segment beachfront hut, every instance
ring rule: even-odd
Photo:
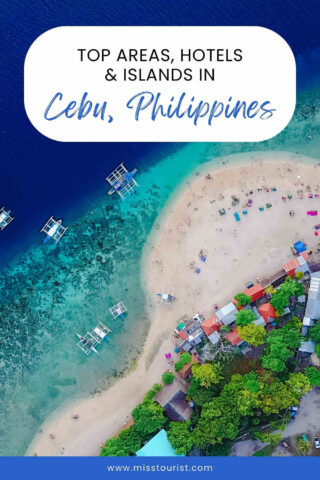
[[[302,341],[299,350],[299,352],[312,354],[315,353],[315,342],[311,340],[307,340],[309,341]]]
[[[303,319],[303,325],[309,328],[310,327],[314,326],[315,322],[314,320],[309,318],[305,316]]]
[[[287,275],[293,278],[296,272],[296,269],[298,265],[298,263],[296,259],[293,259],[283,264],[283,268]]]
[[[265,303],[258,308],[258,310],[260,314],[263,318],[266,324],[271,323],[277,318],[277,316],[275,310],[272,304],[268,303]]]
[[[309,257],[307,253],[308,252],[302,252],[304,253],[298,256],[298,257],[293,259],[290,261],[283,264],[283,268],[287,274],[289,276],[293,278],[297,272],[301,272],[305,273],[310,272],[310,270],[307,261]]]
[[[180,349],[178,350],[184,350],[182,351],[189,352],[193,348],[191,344],[187,341],[189,340],[183,340],[180,335],[179,338],[176,340],[175,341],[176,348]]]
[[[184,456],[182,455],[177,455],[168,439],[166,431],[163,429],[157,434],[147,443],[139,450],[136,452],[136,456],[153,457],[157,457],[161,456],[165,457],[174,456]]]
[[[171,384],[165,385],[163,387],[156,395],[153,400],[164,408],[167,415],[171,420],[176,421],[183,421],[189,419],[192,413],[192,409],[186,400],[186,396],[188,388],[187,384],[181,382],[176,379]]]
[[[224,325],[228,325],[232,323],[236,320],[236,313],[238,313],[238,310],[232,301],[216,312],[216,316],[219,322],[223,324]]]
[[[262,285],[258,283],[249,288],[244,291],[245,295],[249,296],[252,298],[252,302],[253,302],[263,297],[264,293],[264,289]]]
[[[221,338],[221,334],[217,331],[215,331],[210,335],[208,336],[208,340],[214,345],[218,344]]]
[[[221,329],[221,325],[216,315],[213,315],[213,316],[207,319],[202,322],[201,327],[206,336],[208,336],[208,337],[213,333]]]
[[[308,299],[305,312],[305,316],[311,319],[315,320],[319,319],[320,315],[320,272],[316,272],[311,274],[311,281],[309,290]]]
[[[191,346],[195,348],[201,342],[204,337],[204,333],[201,327],[201,323],[203,318],[199,313],[191,319],[186,322],[184,328],[179,331],[179,337],[186,342],[188,342]],[[189,351],[189,349],[185,351]]]
[[[199,364],[200,362],[198,358],[194,355],[192,355],[191,360],[189,363],[184,365],[182,369],[177,372],[180,378],[185,379],[192,373],[192,366],[195,364]]]
[[[297,253],[300,253],[306,251],[306,245],[301,241],[299,241],[294,244],[294,248]]]
[[[234,346],[238,346],[244,342],[239,336],[237,327],[236,329],[235,327],[232,331],[227,334],[225,338]]]
[[[305,316],[303,319],[303,323],[301,331],[302,336],[307,336],[309,332],[309,328],[313,326],[315,323],[315,321],[314,320],[309,318]]]

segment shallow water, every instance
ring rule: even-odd
[[[289,127],[273,140],[257,144],[222,144],[202,143],[183,146],[137,174],[140,187],[137,193],[125,202],[105,195],[92,195],[86,200],[94,212],[87,211],[70,225],[66,235],[58,245],[37,245],[3,269],[0,275],[0,361],[1,399],[0,418],[0,455],[22,455],[45,417],[65,401],[94,393],[107,387],[137,357],[150,323],[145,311],[145,299],[139,280],[142,250],[146,239],[158,214],[172,192],[193,169],[214,156],[218,164],[222,155],[253,150],[286,150],[320,158],[319,113],[319,90],[300,96],[296,114]],[[107,324],[112,331],[107,341],[99,347],[99,356],[86,357],[76,346],[76,332],[83,333],[100,320]],[[122,299],[130,312],[125,320],[113,320],[107,309]]]

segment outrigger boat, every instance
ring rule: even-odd
[[[129,172],[122,162],[118,167],[111,172],[106,178],[106,181],[111,185],[111,189],[108,192],[109,196],[116,192],[123,200],[128,196],[132,195],[136,190],[139,185],[133,177],[134,177],[137,172],[137,169],[132,170],[134,171]]]
[[[0,230],[4,230],[14,218],[9,214],[11,213],[10,211],[6,211],[4,207],[2,207],[0,211]]]
[[[56,221],[52,215],[40,231],[42,234],[42,232],[46,234],[46,239],[45,237],[44,243],[47,243],[51,238],[58,242],[62,237],[65,233],[68,227],[64,227],[62,224],[62,220],[60,220]]]
[[[109,310],[111,314],[115,319],[120,316],[121,317],[123,318],[127,311],[127,309],[123,302],[120,302],[118,303],[109,309]]]
[[[97,354],[99,353],[96,348],[96,346],[102,343],[102,342],[107,336],[111,331],[108,327],[101,322],[100,322],[89,332],[88,332],[83,336],[76,334],[79,339],[77,345],[87,356],[92,352]]]
[[[170,288],[163,288],[163,293],[157,293],[157,297],[158,295],[161,299],[161,302],[167,303],[171,303],[175,300],[174,293],[174,289]]]

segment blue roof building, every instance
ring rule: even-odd
[[[298,254],[299,253],[306,251],[306,245],[301,241],[299,241],[294,244],[294,248]]]
[[[136,456],[158,457],[161,456],[182,456],[176,454],[171,444],[168,439],[166,431],[163,429],[157,434],[146,444],[138,451],[136,452]]]

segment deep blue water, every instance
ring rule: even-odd
[[[16,218],[12,225],[0,235],[1,260],[2,264],[33,243],[41,241],[38,232],[44,222],[51,214],[69,221],[91,205],[93,196],[105,194],[106,186],[103,180],[107,172],[121,160],[125,160],[129,166],[144,169],[161,158],[173,149],[181,148],[179,144],[114,144],[110,143],[82,144],[63,144],[47,139],[35,130],[26,117],[23,104],[23,66],[25,54],[35,38],[48,29],[63,25],[259,25],[273,29],[285,38],[296,55],[298,68],[298,86],[300,90],[319,86],[320,67],[320,27],[319,0],[309,0],[307,7],[299,0],[266,1],[250,0],[242,2],[238,0],[194,1],[189,0],[169,2],[150,0],[129,1],[123,0],[83,0],[71,1],[45,0],[2,0],[0,7],[1,49],[0,118],[1,149],[0,162],[0,207],[4,205],[12,210]]]

